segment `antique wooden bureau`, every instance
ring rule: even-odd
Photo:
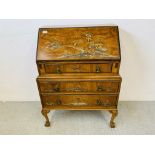
[[[119,96],[121,82],[121,78],[119,74],[119,70],[121,57],[120,54],[119,31],[117,26],[100,26],[96,27],[81,27],[59,28],[39,28],[38,39],[37,54],[36,59],[39,75],[37,79],[38,88],[40,96],[42,107],[42,113],[46,120],[45,126],[50,126],[50,122],[47,114],[53,109],[78,110],[108,110],[112,114],[110,122],[110,127],[114,128],[115,124],[114,120],[117,115],[118,111],[117,107]]]

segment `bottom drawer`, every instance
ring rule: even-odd
[[[43,106],[105,106],[103,107],[112,106],[116,106],[117,104],[117,99],[118,95],[59,95],[43,94],[41,95],[42,101]]]

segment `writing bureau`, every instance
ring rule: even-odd
[[[118,109],[117,108],[121,83],[121,78],[119,74],[119,70],[121,58],[120,52],[119,33],[117,26],[96,26],[92,27],[78,27],[56,28],[39,28],[36,62],[39,74],[37,78],[37,83],[41,101],[42,107],[41,112],[46,119],[45,126],[50,126],[50,122],[48,117],[48,113],[52,110],[57,110],[61,109],[68,110],[105,110],[109,111],[112,115],[110,121],[110,127],[114,128],[115,124],[114,120],[118,113]]]

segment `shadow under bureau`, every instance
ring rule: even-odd
[[[108,110],[112,114],[110,122],[110,126],[113,128],[116,126],[114,120],[118,113],[117,107],[121,83],[121,78],[119,74],[120,60],[121,59],[120,52],[119,34],[117,26],[101,26],[97,27],[79,27],[57,28],[39,28],[38,39],[37,54],[36,58],[39,75],[37,79],[38,88],[40,96],[42,107],[42,113],[46,120],[45,126],[50,126],[50,122],[48,117],[48,113],[52,110],[56,109],[57,110],[61,109],[68,110]]]

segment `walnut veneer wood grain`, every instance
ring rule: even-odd
[[[119,62],[117,61],[102,61],[92,62],[84,61],[80,62],[76,61],[74,62],[38,62],[38,67],[40,75],[41,74],[54,74],[71,73],[118,73],[119,69]]]
[[[37,79],[38,88],[42,105],[42,113],[46,120],[45,126],[50,126],[50,122],[48,116],[49,111],[53,109],[76,110],[108,110],[112,115],[110,122],[110,126],[113,128],[115,125],[114,120],[118,113],[117,105],[118,103],[120,88],[122,79],[119,74],[120,62],[121,57],[120,52],[119,34],[117,26],[98,26],[94,27],[81,27],[59,28],[40,28],[38,35],[38,42],[36,59],[39,75]]]
[[[120,58],[119,38],[118,37],[118,27],[116,26],[99,26],[97,27],[86,27],[54,28],[40,28],[39,31],[38,47],[37,54],[37,60],[50,60],[48,61],[55,60],[80,60],[78,59],[87,60],[92,60],[98,59],[105,60],[109,59],[110,60],[119,60]]]
[[[94,93],[117,93],[119,92],[120,80],[98,80],[100,79],[92,80],[90,81],[86,79],[84,80],[78,80],[74,79],[74,81],[72,81],[66,78],[65,81],[61,81],[61,79],[58,79],[54,81],[51,79],[44,78],[44,79],[39,78],[38,81],[38,85],[42,93],[89,93],[87,92]]]

